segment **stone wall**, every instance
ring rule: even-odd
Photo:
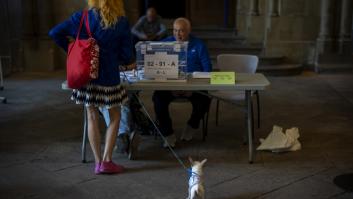
[[[75,12],[86,7],[86,2],[82,0],[53,0],[49,1],[45,0],[23,0],[22,10],[24,26],[23,27],[23,68],[27,71],[50,71],[65,68],[65,64],[66,56],[65,52],[56,45],[53,42],[48,36],[49,30],[57,24],[67,19]],[[135,4],[139,1],[126,1],[126,8],[129,18],[135,21],[139,18],[135,15],[138,11]]]
[[[273,0],[271,5],[268,0],[262,0],[255,3],[257,8],[251,8],[249,1],[242,1],[240,8],[238,20],[239,30],[239,34],[246,36],[249,42],[261,43],[264,47],[263,56],[283,56],[288,57],[291,62],[302,63],[308,63],[313,62],[314,56],[313,50],[314,50],[320,22],[320,7],[317,5],[320,4],[320,0],[298,0],[294,1],[288,0]]]
[[[229,11],[228,22],[224,25],[224,1],[204,0],[187,1],[185,14],[191,19],[194,27],[221,28],[237,29],[239,35],[244,36],[248,44],[259,44],[263,46],[262,56],[286,56],[291,63],[317,64],[326,53],[337,52],[343,54],[351,53],[352,8],[352,0],[229,0],[228,7]],[[10,71],[47,71],[65,68],[65,54],[47,36],[49,30],[56,24],[66,19],[75,11],[83,9],[87,3],[83,0],[1,0],[0,7],[6,12],[0,12],[0,22],[5,25],[0,33],[0,55],[10,55],[14,58]],[[144,6],[144,0],[125,0],[127,15],[131,24],[135,23],[143,12]],[[171,19],[167,24],[171,24]]]
[[[21,14],[19,14],[18,10],[21,10],[21,0],[0,0],[0,24],[2,25],[0,33],[0,56],[10,56],[14,58],[11,61],[7,60],[2,60],[3,68],[5,75],[6,75],[12,72],[20,71],[23,65],[21,59],[17,59],[17,57],[20,57],[22,53],[21,39],[22,37],[22,18]]]
[[[71,14],[77,10],[83,9],[85,5],[85,2],[81,0],[54,0],[50,1],[44,0],[23,0],[22,10],[23,16],[23,58],[23,63],[25,71],[51,71],[57,69],[65,68],[65,53],[54,44],[48,36],[48,31],[58,23],[68,18]]]

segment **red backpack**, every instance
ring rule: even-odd
[[[78,89],[86,85],[90,80],[98,78],[99,58],[99,47],[96,41],[92,36],[89,25],[88,16],[88,11],[84,9],[81,19],[80,24],[76,38],[76,40],[70,43],[68,48],[67,63],[67,79],[68,87],[74,89]],[[86,30],[89,36],[89,38],[85,40],[80,40],[79,37],[83,24],[85,18],[85,24]]]

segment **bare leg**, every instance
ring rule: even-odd
[[[107,162],[112,161],[112,155],[114,146],[116,141],[117,133],[119,127],[120,119],[120,107],[116,107],[109,109],[110,122],[108,127],[107,129],[106,136],[105,147],[103,157],[103,161]]]
[[[95,107],[86,107],[87,111],[88,127],[88,135],[90,144],[94,155],[95,161],[97,163],[101,162],[101,138],[99,128],[99,120],[98,109]]]

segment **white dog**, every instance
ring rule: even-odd
[[[203,167],[207,160],[207,159],[202,160],[201,162],[197,161],[193,161],[189,156],[189,160],[191,164],[190,176],[189,181],[189,194],[187,199],[198,199],[196,198],[204,199],[205,197],[205,192],[203,184]]]

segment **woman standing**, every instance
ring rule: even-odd
[[[88,0],[88,16],[90,29],[93,37],[97,42],[100,50],[99,65],[99,75],[97,79],[91,81],[85,86],[79,89],[74,89],[71,98],[78,104],[84,104],[87,110],[88,122],[88,135],[90,143],[95,159],[95,174],[107,174],[120,173],[124,170],[122,166],[112,162],[112,153],[115,142],[120,119],[120,105],[124,103],[127,99],[127,95],[125,90],[120,84],[119,69],[119,65],[129,65],[132,58],[132,44],[129,24],[125,16],[123,0]],[[80,11],[75,13],[67,20],[53,28],[49,33],[50,37],[61,47],[66,51],[68,51],[69,37],[76,38],[83,12]],[[110,121],[106,131],[105,144],[103,155],[101,152],[101,140],[98,119],[99,121],[98,107],[104,107],[109,109]],[[85,28],[81,29],[80,38],[84,39],[88,39],[88,34]]]

